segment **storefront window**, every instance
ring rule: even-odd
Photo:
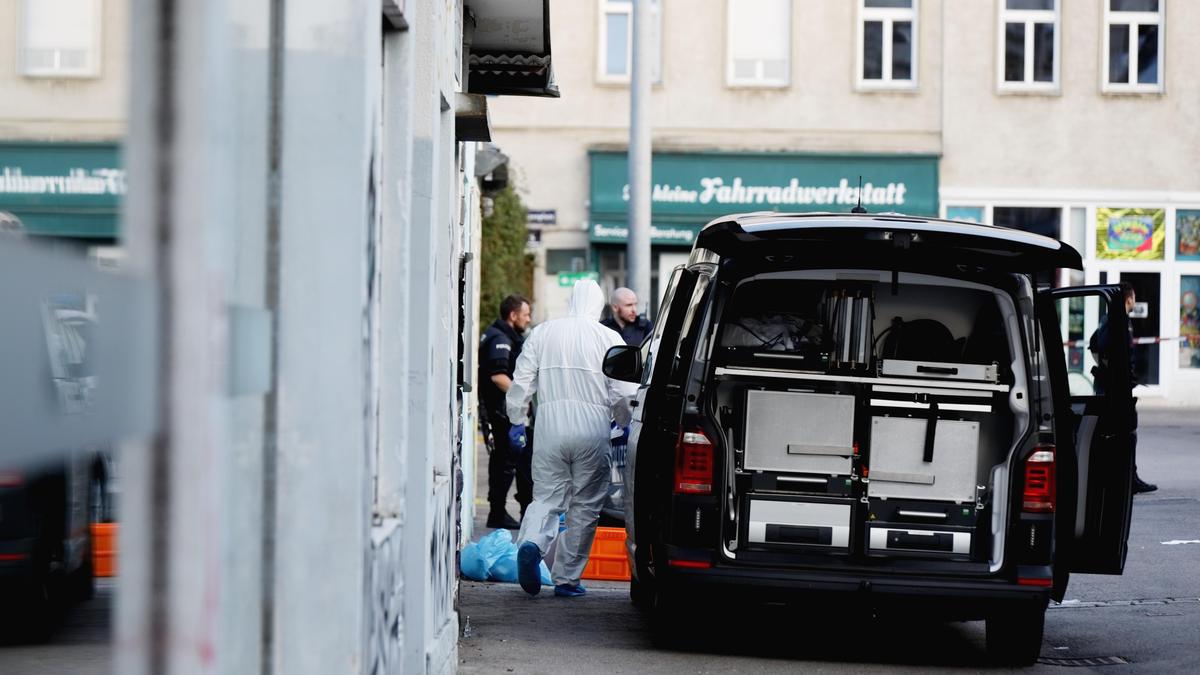
[[[1180,368],[1200,368],[1200,275],[1185,275],[1180,277],[1180,320],[1179,324],[1180,358]]]
[[[545,270],[547,274],[555,275],[560,272],[581,272],[586,268],[587,258],[587,249],[546,249],[546,255]]]
[[[1165,234],[1165,212],[1161,209],[1140,209],[1098,208],[1096,220],[1096,257],[1102,259],[1145,260],[1164,260]]]
[[[1061,227],[1060,223],[1062,210],[1058,208],[1000,207],[994,207],[993,212],[993,224],[1000,226],[1021,230],[1057,239],[1061,238]]]
[[[1200,210],[1178,210],[1176,216],[1176,238],[1177,246],[1176,257],[1180,260],[1200,260]]]
[[[1135,289],[1136,303],[1129,315],[1131,332],[1135,341],[1131,351],[1132,369],[1135,382],[1140,385],[1156,385],[1160,383],[1160,317],[1162,311],[1167,311],[1162,302],[1161,274],[1154,272],[1121,272],[1119,282],[1127,282]]]
[[[946,219],[951,220],[979,223],[984,223],[984,208],[975,206],[946,206]]]

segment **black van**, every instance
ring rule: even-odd
[[[1053,288],[1061,269],[1082,269],[1079,253],[1058,240],[1005,228],[900,215],[752,213],[716,219],[701,230],[687,265],[677,268],[666,287],[654,334],[642,347],[614,346],[605,358],[606,375],[639,384],[625,466],[627,549],[633,573],[631,599],[652,612],[652,625],[664,626],[689,598],[727,598],[737,602],[829,599],[838,607],[929,612],[954,620],[987,619],[987,651],[1000,662],[1029,665],[1039,654],[1048,599],[1062,600],[1070,573],[1122,574],[1130,525],[1133,425],[1127,318],[1119,286]],[[1086,350],[1087,338],[1101,325],[1106,335]]]

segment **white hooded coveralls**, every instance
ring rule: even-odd
[[[533,541],[544,556],[558,534],[560,514],[566,511],[566,529],[558,546],[551,574],[555,585],[578,584],[590,551],[599,515],[606,497],[610,479],[610,421],[626,426],[630,418],[629,399],[636,391],[636,385],[606,378],[601,369],[608,348],[625,344],[620,335],[599,323],[604,298],[595,281],[586,280],[575,283],[567,317],[548,321],[535,328],[523,346],[506,399],[508,418],[514,425],[527,423],[529,402],[536,391],[538,398],[537,434],[532,456],[533,502],[527,507],[518,537],[518,545]]]

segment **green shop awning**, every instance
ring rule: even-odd
[[[870,212],[893,212],[936,217],[938,213],[938,155],[905,154],[828,154],[701,152],[665,152],[652,155],[652,220],[660,232],[678,243],[690,245],[695,236],[683,241],[685,231],[691,232],[711,220],[728,214],[767,210],[785,212],[848,212],[859,200],[858,178],[862,178],[861,203]],[[615,230],[624,228],[628,210],[627,157],[625,152],[593,151],[589,152],[591,240],[595,242],[617,242]]]
[[[118,233],[118,215],[122,198],[126,191],[126,174],[120,163],[119,146],[115,143],[90,143],[21,142],[17,143],[0,143],[0,211],[15,215],[29,235],[93,238],[115,238]]]

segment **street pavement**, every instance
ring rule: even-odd
[[[112,672],[111,619],[115,593],[115,581],[111,579],[96,579],[96,595],[91,600],[74,605],[67,609],[61,624],[45,643],[31,643],[15,638],[8,626],[0,639],[0,673],[11,674],[69,673],[78,675],[103,674]],[[11,621],[20,617],[5,617]]]
[[[799,608],[770,608],[748,616],[720,616],[718,634],[705,636],[688,650],[663,650],[652,647],[644,617],[629,604],[627,583],[588,581],[589,595],[580,599],[560,599],[547,592],[531,600],[516,585],[463,581],[460,588],[460,673],[583,673],[856,672],[890,672],[919,670],[992,671],[985,660],[983,623],[892,622],[872,619],[826,621]],[[1142,477],[1159,485],[1160,491],[1136,497],[1126,573],[1118,577],[1084,575],[1073,577],[1064,603],[1049,609],[1041,662],[1033,672],[1061,672],[1053,660],[1121,659],[1126,664],[1082,668],[1114,673],[1200,672],[1200,543],[1170,543],[1200,540],[1200,410],[1143,410],[1138,460]],[[115,593],[114,580],[98,580],[96,598],[68,609],[62,625],[46,643],[27,644],[0,635],[0,673],[106,673],[111,671],[111,615]],[[486,503],[477,504],[476,538],[485,533]],[[486,494],[486,453],[481,453],[478,477],[482,495]]]
[[[958,672],[995,672],[986,660],[984,622],[895,621],[885,618],[825,619],[800,607],[763,609],[744,615],[720,615],[688,649],[666,650],[652,646],[644,616],[629,604],[627,583],[584,581],[590,593],[579,599],[556,598],[547,588],[536,598],[529,598],[514,584],[463,581],[460,588],[460,673],[626,673],[819,672],[842,673],[947,670]],[[1160,486],[1158,492],[1136,496],[1128,560],[1123,576],[1075,575],[1063,603],[1048,610],[1041,660],[1031,672],[1094,671],[1117,673],[1200,672],[1200,543],[1171,543],[1200,540],[1200,410],[1142,410],[1138,460],[1141,477]],[[477,517],[477,536],[489,531],[482,527],[485,505]],[[480,483],[486,485],[486,468],[481,466]]]

